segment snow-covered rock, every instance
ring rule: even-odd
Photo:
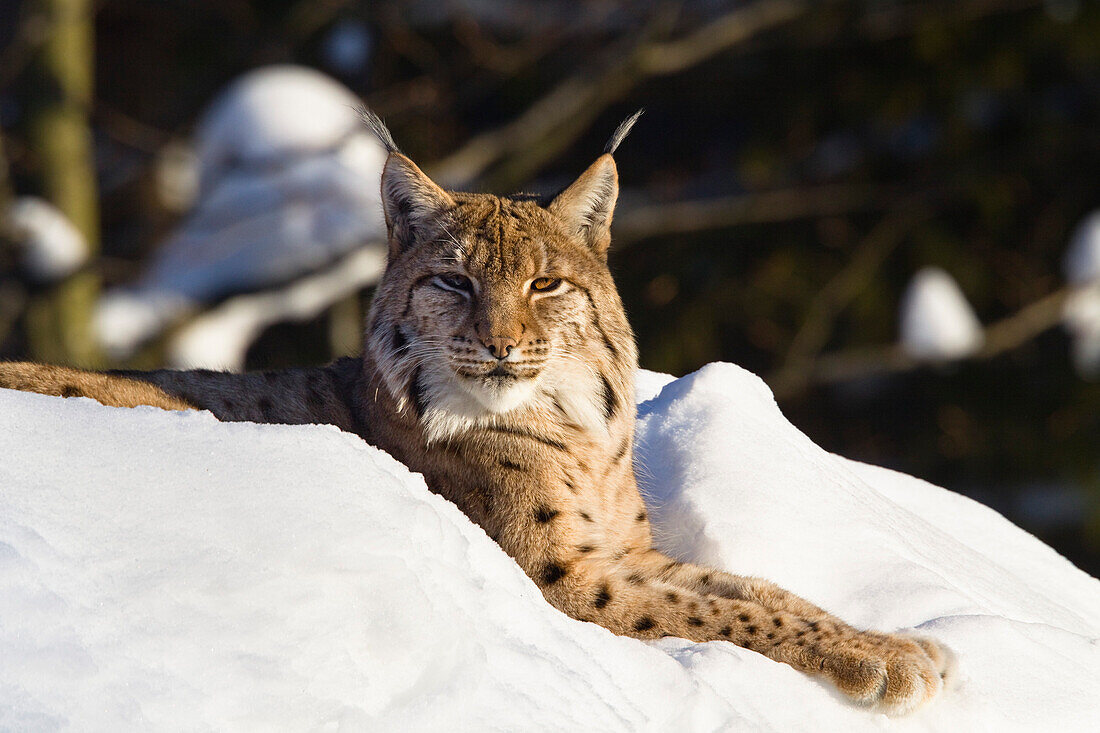
[[[88,260],[89,254],[87,242],[81,233],[65,214],[44,199],[32,196],[23,196],[12,201],[5,213],[4,225],[23,248],[22,256],[23,266],[31,277],[40,282],[49,282],[61,279],[73,273]]]
[[[915,275],[903,296],[900,320],[900,337],[902,348],[911,356],[922,361],[945,362],[965,358],[978,350],[984,341],[980,322],[954,279],[940,268],[924,268]]]
[[[679,556],[773,579],[857,624],[888,630],[915,628],[948,644],[960,659],[956,681],[936,701],[907,718],[892,719],[852,706],[821,682],[726,642],[636,641],[569,618],[550,607],[530,580],[480,529],[391,457],[332,427],[221,424],[208,414],[110,409],[89,401],[0,391],[0,718],[4,730],[237,729],[714,731],[1095,730],[1100,703],[1100,585],[1041,543],[980,504],[910,477],[846,460],[821,450],[783,418],[763,382],[732,365],[712,365],[681,380],[641,373],[638,460],[661,545]]]
[[[385,226],[380,199],[380,179],[387,153],[359,121],[357,97],[337,82],[314,70],[291,66],[276,66],[251,72],[232,84],[212,105],[199,125],[195,145],[199,178],[197,203],[181,224],[159,247],[138,282],[104,295],[93,322],[101,344],[115,356],[124,356],[175,322],[213,302],[238,293],[281,288],[292,281],[333,266],[354,251],[365,248],[384,253]]]
[[[321,72],[307,67],[285,64],[258,68],[245,74],[233,82],[214,100],[203,114],[196,129],[195,146],[201,172],[201,187],[204,192],[210,191],[227,171],[245,166],[262,167],[265,163],[278,164],[290,156],[304,156],[331,151],[347,138],[362,129],[357,110],[363,103],[342,84]]]

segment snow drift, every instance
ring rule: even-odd
[[[892,719],[849,705],[823,683],[726,642],[636,641],[569,618],[547,605],[532,582],[478,527],[391,457],[332,427],[219,424],[210,414],[108,409],[83,398],[66,400],[0,391],[0,729],[569,730],[1095,730],[1100,701],[1100,584],[987,508],[922,481],[827,454],[784,420],[763,382],[731,365],[712,365],[682,380],[641,373],[637,458],[661,545],[673,554],[772,579],[857,624],[889,630],[916,628],[945,642],[960,658],[955,681],[938,700],[907,718]]]

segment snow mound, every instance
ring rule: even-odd
[[[938,268],[924,268],[915,275],[903,297],[900,328],[902,348],[914,358],[934,362],[952,361],[971,355],[981,347],[983,340],[981,325],[958,285],[949,274]]]
[[[319,71],[306,67],[284,64],[258,68],[240,77],[215,99],[201,117],[196,134],[196,148],[201,170],[202,190],[208,190],[223,176],[223,171],[241,165],[261,165],[266,162],[277,162],[288,156],[325,152],[362,127],[356,110],[363,104],[348,88]]]
[[[276,66],[251,72],[232,84],[211,106],[199,126],[195,145],[199,178],[197,203],[180,225],[159,247],[136,284],[106,294],[98,306],[93,324],[101,344],[113,355],[122,358],[169,326],[210,303],[235,294],[280,289],[295,280],[334,266],[356,250],[385,251],[386,228],[380,198],[380,180],[387,152],[361,124],[357,110],[361,103],[348,89],[318,71],[294,66]],[[368,284],[382,276],[379,267]],[[267,324],[247,326],[255,331]]]
[[[989,509],[919,480],[829,455],[784,420],[763,382],[734,366],[712,365],[682,380],[640,374],[639,464],[662,546],[685,558],[714,562],[734,572],[765,575],[852,621],[886,630],[916,628],[947,643],[960,657],[957,681],[937,700],[908,718],[890,719],[849,705],[822,683],[727,642],[639,642],[569,618],[550,607],[530,580],[478,527],[391,457],[332,427],[219,424],[210,414],[108,409],[90,401],[0,391],[0,682],[0,730],[76,729],[624,730],[1087,730],[1100,709],[1100,584]]]

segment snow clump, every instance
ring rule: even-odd
[[[915,275],[903,297],[900,322],[902,348],[911,356],[919,360],[936,363],[954,361],[974,354],[983,344],[983,336],[981,324],[955,280],[946,272],[938,268],[924,268]]]

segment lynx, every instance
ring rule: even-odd
[[[950,653],[934,641],[921,637],[857,630],[809,602],[762,579],[738,576],[670,558],[653,547],[650,524],[633,469],[635,342],[606,261],[619,182],[613,155],[638,115],[622,123],[601,155],[576,181],[546,203],[529,196],[504,197],[444,191],[399,151],[380,119],[368,112],[363,117],[390,152],[380,184],[389,237],[388,265],[367,318],[365,353],[319,368],[240,375],[207,371],[89,372],[32,364],[0,364],[0,386],[62,396],[87,396],[108,405],[210,410],[219,420],[293,424],[331,423],[385,450],[422,475],[433,490],[455,503],[524,569],[551,604],[576,619],[599,624],[615,633],[647,640],[672,635],[695,641],[725,640],[830,681],[853,701],[893,713],[908,712],[937,695],[950,665]]]

